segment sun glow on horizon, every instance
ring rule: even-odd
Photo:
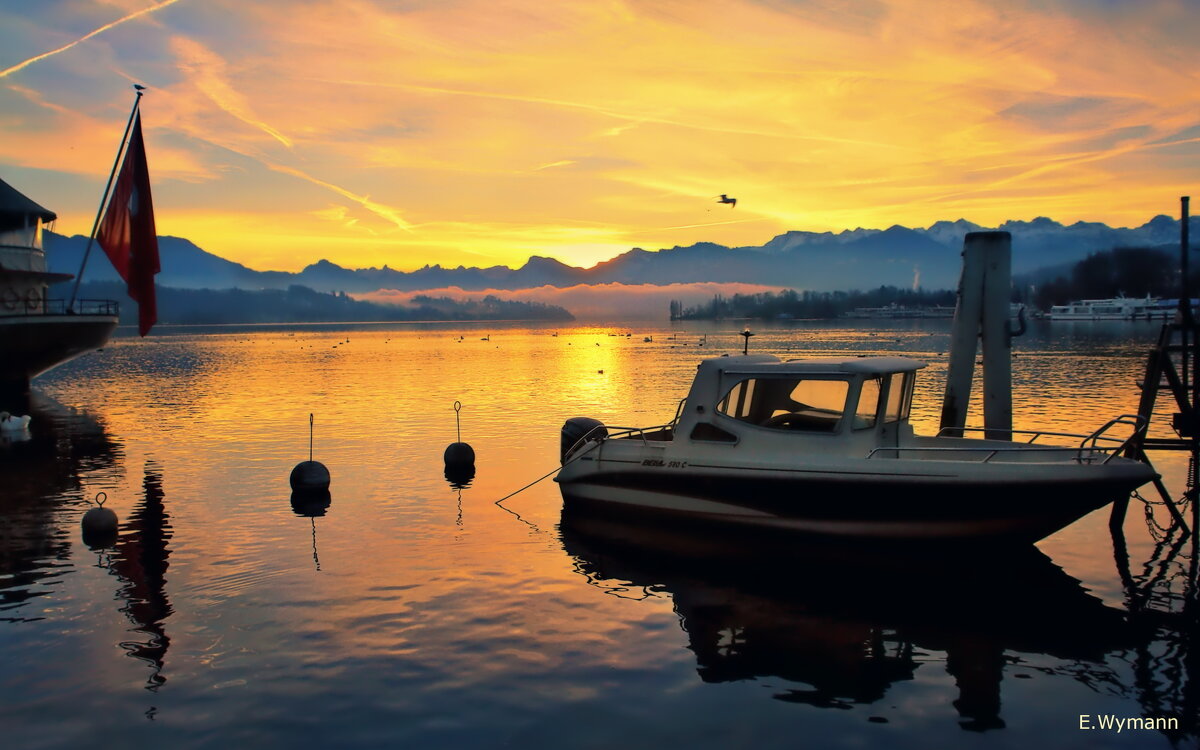
[[[69,9],[52,4],[0,12],[0,99],[6,113],[0,176],[60,214],[59,231],[86,234],[127,113],[129,80],[151,86],[142,104],[159,230],[256,269],[296,270],[323,257],[345,266],[519,265],[534,254],[588,267],[635,247],[654,249],[707,241],[733,246],[758,245],[783,232],[921,226],[962,217],[984,226],[1039,216],[1133,227],[1171,210],[1178,195],[1192,193],[1200,157],[1200,85],[1178,63],[1200,26],[1183,0],[1159,0],[1127,6],[1063,0],[1042,4],[971,0],[935,8],[915,0],[840,3],[727,0],[702,4],[622,1],[410,3],[401,11],[376,2],[284,2],[80,0]],[[715,202],[722,192],[739,199],[735,209]]]

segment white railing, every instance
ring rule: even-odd
[[[1081,463],[1093,462],[1093,454],[1104,454],[1105,458],[1099,463],[1106,464],[1115,456],[1123,453],[1133,440],[1144,433],[1147,427],[1146,419],[1138,415],[1121,415],[1110,420],[1089,435],[1049,431],[1020,430],[971,427],[947,427],[939,431],[935,437],[944,438],[948,432],[961,433],[967,432],[992,434],[998,432],[1008,434],[1011,438],[1017,435],[1030,436],[1025,443],[1033,448],[1020,447],[958,446],[945,447],[927,446],[880,447],[871,450],[867,455],[868,459],[876,457],[876,453],[894,453],[897,459],[902,452],[962,453],[977,453],[983,456],[981,463],[990,462],[995,456],[1005,453],[1028,454],[1032,451],[1043,452],[1075,452],[1074,461]],[[1040,437],[1058,437],[1081,440],[1078,446],[1058,446],[1034,445]],[[1133,430],[1126,438],[1114,437],[1103,434],[1117,425],[1131,426]],[[1115,443],[1115,445],[1100,445],[1101,441]]]

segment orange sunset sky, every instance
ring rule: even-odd
[[[1133,226],[1177,209],[1177,196],[1193,193],[1200,161],[1200,92],[1194,43],[1200,34],[1200,5],[1190,0],[815,0],[164,0],[58,0],[0,3],[0,177],[57,213],[62,234],[87,234],[133,98],[131,82],[149,86],[142,108],[160,234],[187,237],[211,252],[258,269],[295,270],[324,257],[347,267],[520,264],[533,253],[588,266],[636,246],[652,249],[703,241],[755,246],[784,231],[918,225],[962,217],[986,226],[1039,216]],[[737,197],[736,209],[715,203],[720,192]]]

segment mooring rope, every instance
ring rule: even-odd
[[[568,465],[579,459],[600,445],[604,440],[600,440],[583,450],[573,457],[554,469],[526,485],[496,501],[494,504],[499,506],[503,502],[524,491],[560,471]]]

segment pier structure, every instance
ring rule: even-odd
[[[1127,455],[1144,459],[1148,450],[1182,450],[1191,453],[1185,498],[1192,506],[1191,532],[1194,536],[1200,529],[1200,505],[1197,501],[1197,469],[1200,452],[1200,327],[1193,310],[1189,280],[1189,196],[1181,197],[1180,286],[1179,305],[1174,320],[1163,325],[1156,345],[1149,351],[1145,376],[1139,384],[1141,392],[1137,414],[1147,426],[1152,423],[1160,392],[1168,392],[1167,403],[1173,402],[1176,411],[1171,413],[1170,423],[1175,435],[1166,437],[1150,436],[1146,429],[1129,444]],[[1187,531],[1187,525],[1179,508],[1160,481],[1156,481],[1156,487],[1173,519]],[[1115,531],[1122,524],[1128,503],[1127,499],[1114,505],[1110,522]]]

